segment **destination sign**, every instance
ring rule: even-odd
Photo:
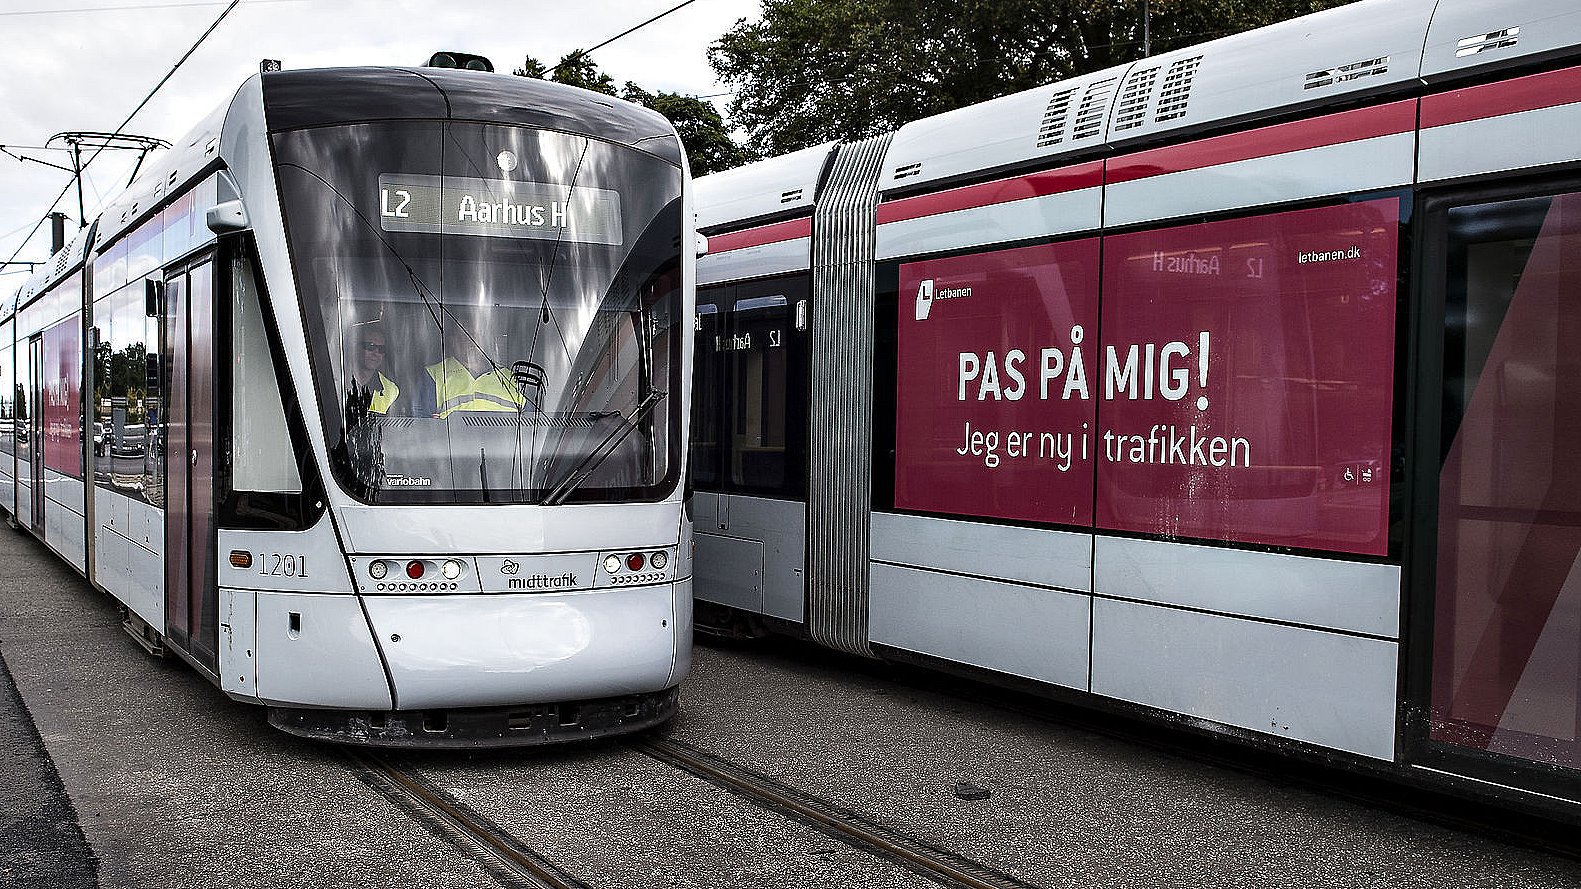
[[[623,240],[620,198],[619,192],[582,186],[572,189],[560,184],[507,181],[465,177],[410,174],[380,174],[378,204],[382,229],[391,232],[423,232],[456,235],[521,238],[619,246]]]

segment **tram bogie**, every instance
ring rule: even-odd
[[[126,608],[128,630],[147,648],[177,653],[233,698],[266,706],[279,729],[332,740],[407,746],[526,744],[636,730],[672,716],[690,659],[690,528],[682,504],[690,341],[676,325],[692,313],[695,258],[687,163],[673,127],[655,112],[555,84],[477,71],[381,68],[261,73],[146,172],[0,313],[1,508]]]
[[[1559,431],[1574,425],[1571,306],[1580,161],[1571,134],[1581,110],[1581,13],[1561,2],[1365,1],[950,112],[862,142],[825,145],[699,180],[699,222],[711,246],[700,267],[694,439],[700,625],[736,633],[757,623],[851,653],[929,665],[1047,694],[1570,819],[1581,817],[1581,681],[1576,680],[1577,589],[1569,578],[1581,548],[1564,495],[1581,487]]]

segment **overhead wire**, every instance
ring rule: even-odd
[[[96,206],[102,207],[105,203],[103,194],[98,188],[89,171],[83,170],[83,177],[95,195]]]
[[[148,3],[108,6],[86,7],[72,7],[48,9],[15,10],[0,12],[0,17],[14,17],[25,16],[134,11],[209,7],[222,5],[228,0],[197,0],[197,2],[175,3]],[[268,3],[309,2],[311,0],[247,0],[248,5],[258,5]]]
[[[119,136],[131,121],[151,100],[185,62],[239,4],[242,0],[229,0],[228,5],[122,122],[116,128],[110,137]],[[14,262],[54,209],[70,190],[75,178],[67,182],[29,233],[24,237],[14,253],[8,258],[7,263]],[[105,149],[105,144],[101,144],[81,166],[79,172],[86,169]],[[85,224],[87,220],[79,220],[79,224]]]
[[[586,50],[581,51],[576,54],[585,58],[594,52],[606,46],[695,2],[697,0],[684,0],[682,2],[596,45]],[[545,72],[544,78],[547,79],[565,64],[557,65]]]
[[[10,231],[0,234],[0,240],[10,237],[30,227],[30,224],[26,223]]]

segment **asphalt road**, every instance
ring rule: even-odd
[[[881,825],[1037,887],[1581,887],[1581,863],[1549,855],[1076,728],[1019,715],[895,674],[852,669],[852,662],[777,646],[703,647],[683,692],[681,714],[659,734],[734,762]],[[0,706],[7,756],[0,767],[0,885],[175,887],[449,887],[498,885],[496,873],[359,778],[337,749],[273,732],[258,708],[232,702],[183,664],[152,659],[120,631],[115,606],[28,537],[0,531]],[[593,887],[924,887],[928,879],[645,755],[625,742],[478,754],[428,753],[400,759],[437,789]],[[962,783],[989,791],[984,798],[962,799]]]

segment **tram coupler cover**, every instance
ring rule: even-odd
[[[399,748],[470,749],[544,745],[581,741],[641,731],[669,720],[678,710],[678,686],[657,692],[593,700],[495,707],[413,711],[355,711],[328,709],[269,707],[269,725],[287,733],[311,739],[350,745]]]

